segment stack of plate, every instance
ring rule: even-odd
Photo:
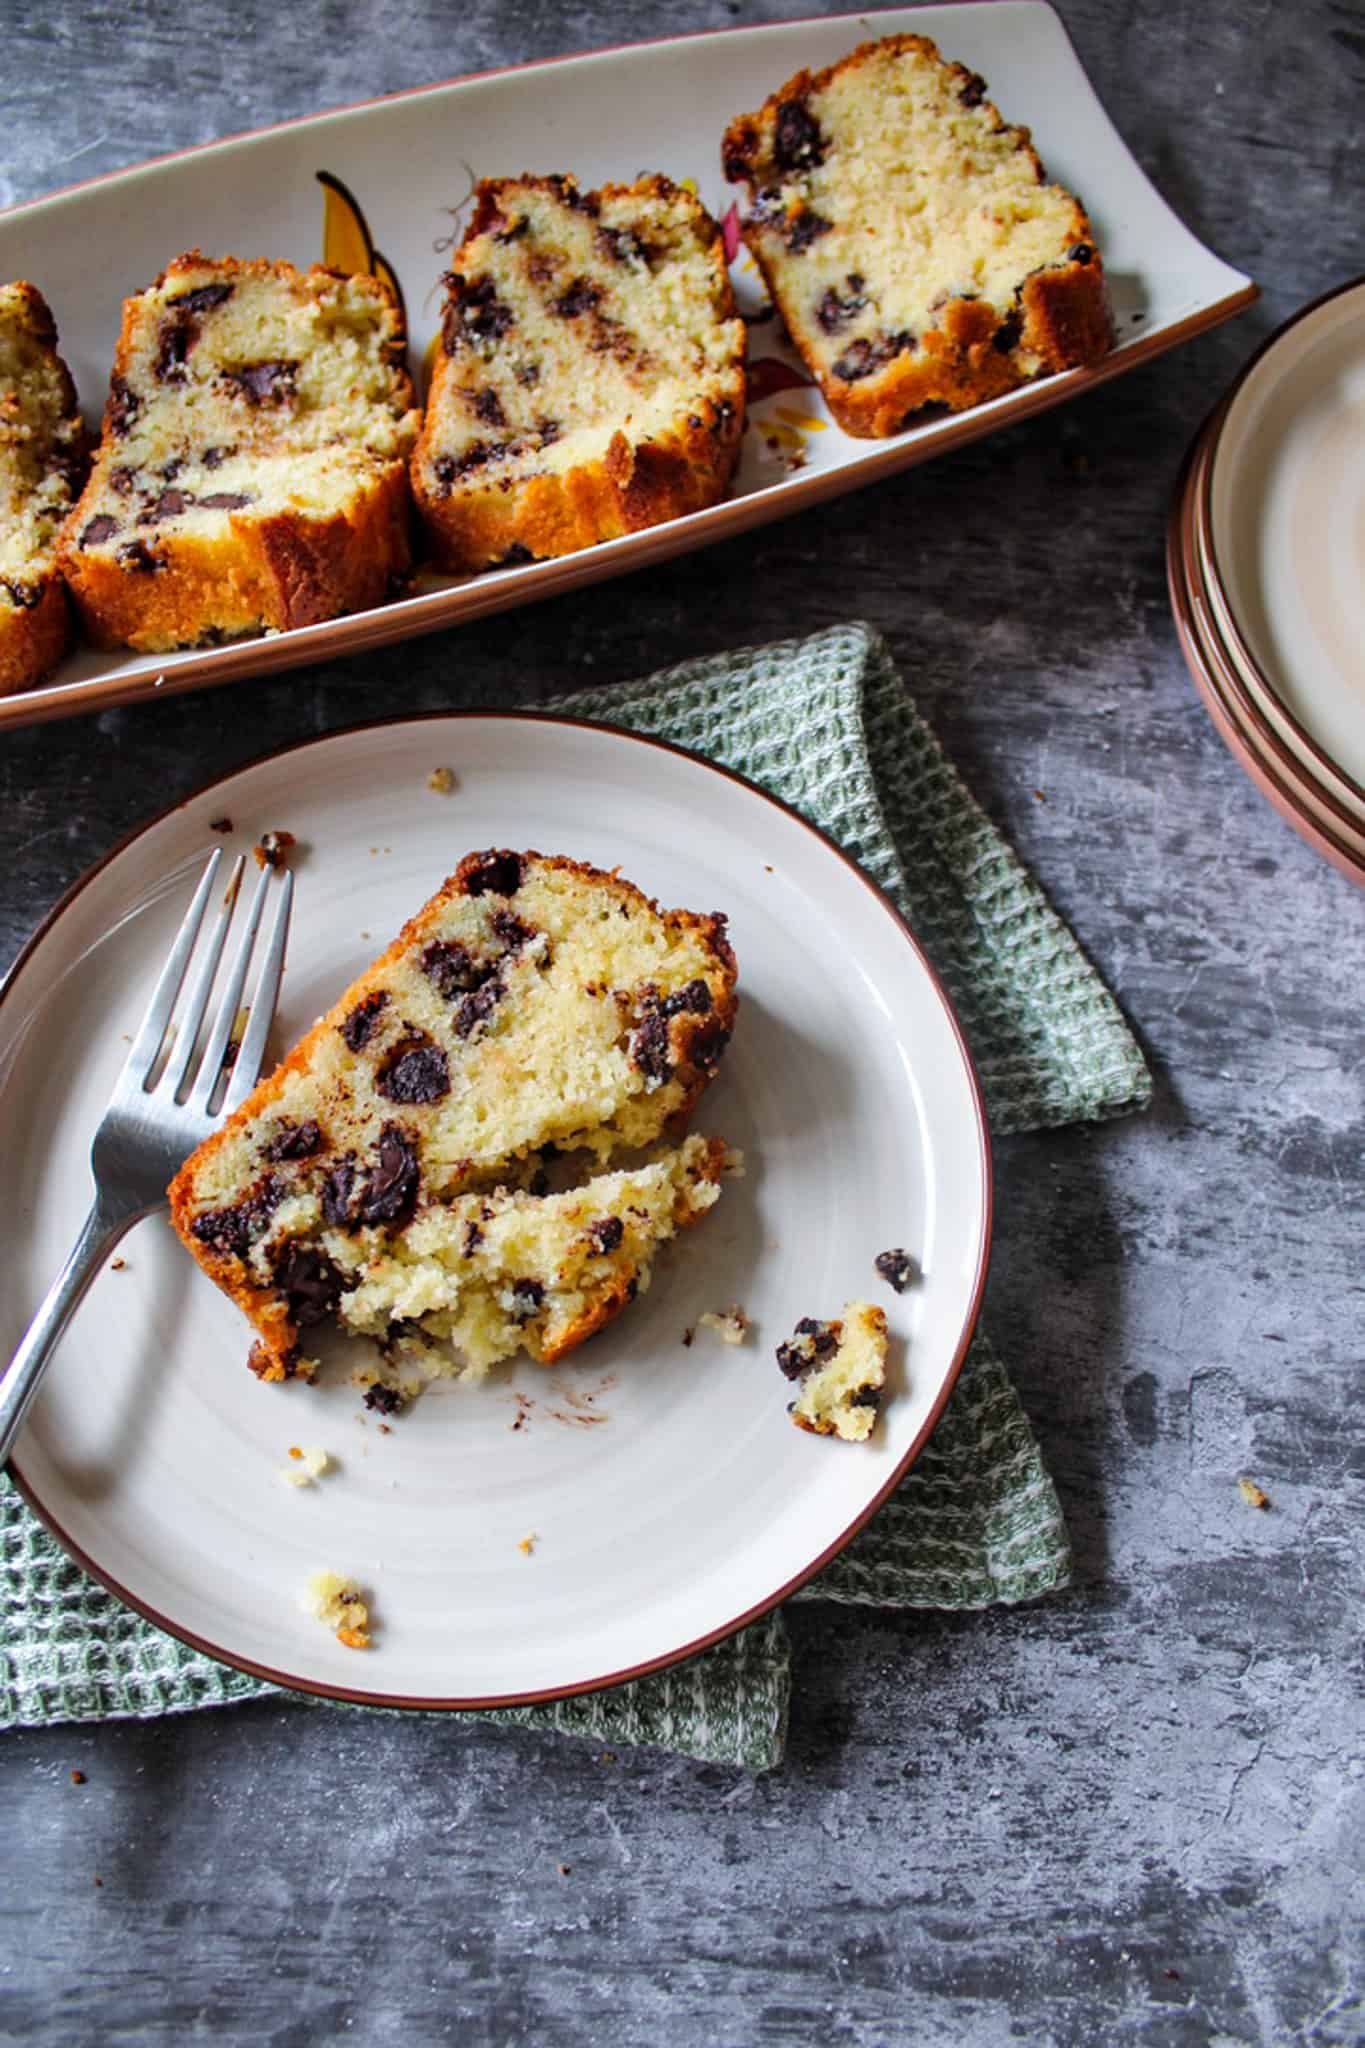
[[[1222,736],[1242,766],[1289,823],[1342,870],[1365,883],[1365,278],[1315,301],[1292,319],[1253,358],[1193,442],[1177,488],[1167,537],[1168,575],[1175,620],[1188,665]]]

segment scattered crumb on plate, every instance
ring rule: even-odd
[[[278,867],[285,864],[289,853],[298,843],[294,835],[286,830],[276,829],[264,833],[252,850],[259,868]]]
[[[777,1347],[776,1359],[786,1379],[799,1382],[797,1397],[788,1407],[794,1425],[813,1434],[863,1442],[872,1435],[883,1400],[887,1344],[887,1324],[884,1312],[873,1304],[855,1301],[846,1305],[841,1318],[827,1321],[807,1317],[798,1322],[793,1338]]]
[[[918,1267],[912,1256],[904,1248],[893,1248],[878,1254],[875,1259],[876,1272],[898,1293],[904,1293],[918,1276]]]
[[[427,787],[436,794],[449,795],[457,788],[457,781],[454,771],[448,766],[436,766],[430,773],[427,779]]]
[[[366,1649],[371,1646],[369,1609],[359,1590],[348,1580],[333,1571],[326,1570],[311,1574],[308,1583],[309,1607],[317,1619],[333,1629],[338,1641],[348,1648]]]
[[[296,1445],[289,1448],[290,1465],[281,1469],[281,1477],[290,1485],[299,1488],[310,1486],[332,1468],[333,1462],[328,1452],[320,1447],[301,1447]]]
[[[751,1325],[742,1307],[736,1304],[721,1312],[705,1312],[698,1319],[698,1326],[714,1329],[725,1344],[733,1346],[742,1345]]]
[[[695,1330],[690,1326],[685,1328],[682,1334],[681,1342],[684,1348],[690,1348],[694,1342]]]
[[[232,819],[228,816],[224,815],[210,821],[209,829],[214,832],[222,834],[230,834],[234,829]]]
[[[111,1262],[110,1270],[114,1272],[120,1272],[126,1270],[127,1262],[123,1257],[115,1257]]]
[[[1268,1510],[1270,1506],[1269,1497],[1264,1490],[1247,1476],[1240,1476],[1238,1482],[1239,1489],[1243,1499],[1248,1506],[1260,1510]]]
[[[533,1554],[536,1545],[539,1539],[537,1531],[531,1531],[517,1545],[518,1550],[528,1557]]]

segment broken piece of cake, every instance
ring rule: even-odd
[[[169,1189],[172,1220],[187,1249],[256,1326],[251,1367],[266,1380],[312,1375],[301,1333],[328,1318],[379,1339],[385,1365],[474,1376],[521,1349],[546,1362],[561,1357],[621,1310],[646,1284],[656,1248],[714,1204],[730,1155],[721,1139],[682,1138],[690,1112],[713,1076],[734,1025],[736,966],[722,916],[662,910],[622,877],[561,857],[494,849],[471,854],[387,950],[181,1170]],[[588,1161],[587,1179],[554,1193],[538,1185],[545,1164],[565,1154]],[[603,1173],[615,1154],[630,1162]]]
[[[65,650],[70,634],[70,610],[57,567],[57,545],[61,528],[82,485],[88,464],[86,437],[70,375],[58,351],[53,315],[41,293],[30,283],[19,281],[0,286],[0,694],[28,687],[41,680]]]
[[[411,502],[406,463],[419,426],[400,310],[385,284],[373,278],[263,261],[211,260],[194,251],[178,257],[150,287],[126,301],[94,471],[62,535],[61,569],[95,644],[158,651],[211,643],[249,631],[305,625],[377,604],[402,583],[411,565]]]
[[[749,190],[743,232],[786,326],[839,424],[853,436],[878,437],[896,433],[920,407],[936,402],[957,410],[988,400],[1040,375],[1095,362],[1112,346],[1112,325],[1096,236],[1079,200],[1048,179],[1026,129],[1004,121],[979,74],[944,59],[926,36],[899,34],[864,44],[824,72],[798,72],[755,112],[734,119],[723,138],[723,173]]]
[[[745,402],[745,327],[736,314],[720,228],[691,193],[656,175],[588,193],[567,176],[482,180],[468,229],[452,260],[439,346],[424,426],[412,464],[414,490],[437,566],[458,572],[562,555],[712,505],[724,495],[738,460]]]
[[[837,1436],[848,1441],[864,1441],[871,1435],[882,1405],[887,1351],[887,1324],[884,1312],[874,1305],[855,1301],[846,1305],[841,1319],[827,1321],[805,1318],[798,1323],[793,1337],[777,1348],[776,1358],[785,1377],[799,1382],[798,1394],[788,1410],[795,1425],[812,1433]]]

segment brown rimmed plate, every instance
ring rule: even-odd
[[[990,1155],[980,1093],[950,1005],[912,935],[888,901],[828,839],[752,785],[676,749],[606,728],[532,716],[461,714],[371,726],[288,749],[214,784],[140,830],[73,889],[20,958],[0,999],[0,1128],[13,1184],[0,1340],[13,1346],[85,1212],[89,1139],[208,842],[247,845],[272,826],[298,837],[297,904],[279,1025],[282,1044],[299,1035],[471,846],[535,842],[622,870],[663,902],[727,911],[742,973],[740,1025],[695,1124],[743,1148],[748,1166],[709,1217],[661,1261],[652,1286],[622,1319],[553,1371],[525,1362],[479,1386],[435,1385],[388,1428],[366,1412],[349,1374],[369,1354],[340,1340],[319,1386],[262,1386],[245,1368],[248,1328],[157,1219],[138,1226],[85,1302],[56,1356],[12,1461],[26,1495],[71,1554],[142,1614],[214,1657],[290,1687],[376,1704],[465,1707],[572,1694],[662,1666],[719,1639],[783,1598],[842,1547],[900,1481],[939,1417],[969,1343],[984,1286],[990,1234]],[[859,1296],[884,1305],[892,1332],[889,1397],[870,1443],[851,1445],[794,1430],[774,1349],[804,1315],[830,1316]],[[364,1587],[377,1625],[373,1651],[348,1650],[302,1609],[307,1579],[325,1568]],[[334,1469],[302,1492],[284,1483],[290,1445],[326,1449]],[[753,1320],[747,1343],[732,1349],[697,1319],[739,1301]],[[905,1246],[922,1277],[900,1297],[877,1278],[876,1254]],[[454,771],[453,795],[427,787],[434,766]]]
[[[661,561],[834,497],[1080,394],[1225,319],[1255,298],[1255,285],[1199,244],[1148,182],[1100,104],[1055,13],[1041,0],[999,0],[995,3],[904,9],[684,37],[465,79],[286,124],[102,178],[0,215],[0,277],[28,276],[49,298],[88,414],[100,412],[123,301],[184,248],[367,268],[395,280],[405,299],[414,355],[420,365],[437,331],[440,276],[476,174],[572,170],[586,187],[653,167],[692,182],[719,218],[734,202],[718,168],[720,137],[730,116],[758,103],[796,69],[834,62],[861,39],[905,29],[931,33],[946,54],[981,71],[1009,117],[1031,125],[1051,175],[1080,192],[1097,227],[1112,291],[1119,341],[1100,365],[1051,378],[961,416],[930,418],[887,442],[853,441],[834,425],[770,322],[751,327],[752,421],[735,490],[728,503],[561,560],[459,580],[424,577],[413,594],[365,614],[228,645],[156,657],[76,651],[43,687],[0,700],[0,724],[49,718],[360,652]],[[742,305],[756,311],[761,299],[750,259],[736,246],[734,273]]]

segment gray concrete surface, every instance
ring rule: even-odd
[[[789,1763],[771,1778],[476,1727],[262,1707],[160,1723],[14,1734],[0,1741],[6,1849],[0,1874],[0,2040],[59,2043],[332,2042],[843,2044],[1343,2044],[1362,2040],[1362,1279],[1362,898],[1279,823],[1222,748],[1184,673],[1163,590],[1163,518],[1181,453],[1206,409],[1253,346],[1296,306],[1365,265],[1359,167],[1365,20],[1358,4],[1062,0],[1081,57],[1139,159],[1200,236],[1263,283],[1262,303],[1234,324],[1069,407],[835,506],[634,578],[359,662],[10,735],[0,745],[0,913],[6,957],[67,883],[158,801],[268,746],[376,713],[436,706],[453,660],[515,701],[858,613],[886,631],[919,703],[1115,986],[1157,1070],[1158,1102],[1145,1121],[1000,1143],[997,1247],[987,1310],[1056,1473],[1078,1548],[1075,1590],[1036,1609],[961,1619],[795,1610],[796,1690]],[[157,151],[379,91],[505,61],[788,12],[748,0],[579,0],[572,6],[337,0],[308,10],[4,4],[0,200],[17,200]],[[1244,1471],[1271,1496],[1260,1514],[1237,1491]]]

